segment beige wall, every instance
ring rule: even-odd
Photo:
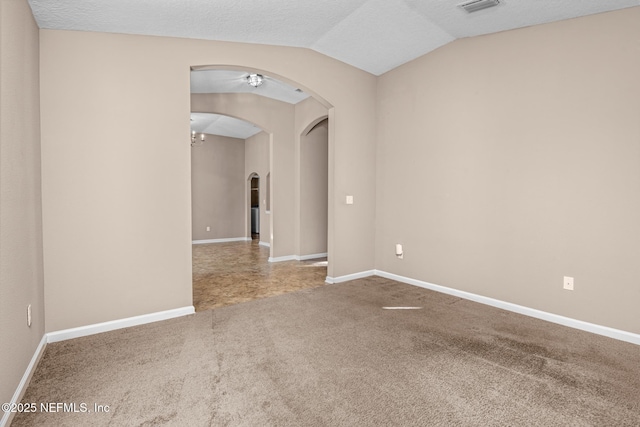
[[[300,240],[301,244],[300,255],[309,255],[327,253],[327,213],[328,207],[327,203],[328,197],[328,121],[324,120],[311,129],[307,134],[300,136],[300,189],[300,224]]]
[[[329,212],[329,275],[338,276],[373,269],[375,192],[371,185],[375,170],[375,77],[347,65],[307,49],[183,39],[69,31],[41,30],[41,73],[43,205],[46,315],[46,329],[52,331],[191,305],[191,229],[189,120],[190,106],[189,82],[191,65],[221,65],[260,71],[292,83],[323,100],[335,121],[329,132]],[[356,204],[348,207],[344,202],[344,194],[354,194]]]
[[[640,7],[457,41],[381,76],[378,83],[377,219],[376,268],[385,271],[635,333],[640,333],[638,310],[640,295],[640,90]],[[575,291],[562,290],[563,275],[575,277]],[[402,261],[394,256],[394,243],[404,243],[405,256]]]
[[[42,176],[47,330],[55,330],[191,305],[190,146],[184,142],[189,132],[189,66],[219,65],[256,70],[290,82],[323,100],[329,116],[329,215],[328,228],[329,276],[335,277],[376,268],[600,324],[640,332],[633,302],[638,299],[639,209],[638,46],[638,8],[454,42],[378,78],[306,49],[169,38],[41,30]],[[285,171],[296,147],[285,145],[276,160]],[[273,199],[283,207],[283,217],[295,218],[295,210],[286,208],[285,191]],[[575,292],[560,289],[563,274],[576,277]],[[283,233],[282,254],[290,254],[295,242]],[[392,256],[395,242],[405,244],[404,261]],[[355,205],[345,205],[344,196],[353,194]]]
[[[203,240],[246,237],[245,210],[246,181],[244,172],[245,160],[245,140],[215,135],[206,135],[206,139],[202,145],[195,145],[191,151],[191,186],[192,220],[192,240]],[[206,227],[210,227],[210,231],[206,231]]]
[[[269,163],[269,155],[270,135],[265,132],[261,132],[245,140],[245,157],[244,176],[246,181],[253,172],[259,175],[260,234],[260,242],[264,244],[270,244],[270,211],[268,214],[266,201],[267,195],[267,176],[270,172]],[[246,204],[246,219],[248,234],[250,231],[250,218],[248,212],[248,204]]]
[[[44,334],[44,311],[43,290],[40,152],[39,73],[38,29],[33,19],[27,2],[20,0],[3,0],[0,5],[0,279],[0,402],[9,402],[36,349]],[[26,320],[27,307],[30,303],[32,307],[33,324],[29,329]],[[5,414],[0,412],[0,418]]]

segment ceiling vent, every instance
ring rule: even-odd
[[[477,11],[495,6],[501,3],[499,0],[475,0],[467,2],[457,5],[469,13],[472,13]]]

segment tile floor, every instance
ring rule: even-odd
[[[290,261],[274,263],[268,263],[269,248],[260,246],[257,239],[249,242],[235,242],[193,245],[193,298],[196,311],[202,311],[248,301],[282,294],[298,290],[324,286],[327,272],[326,258],[303,261]]]

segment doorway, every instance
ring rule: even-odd
[[[308,130],[304,131],[300,137],[300,210],[299,255],[300,259],[312,259],[326,257],[328,244],[328,119],[325,118],[314,124],[309,125]]]
[[[249,177],[249,210],[251,239],[260,241],[260,176],[254,173]]]

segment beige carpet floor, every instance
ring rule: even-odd
[[[373,277],[200,312],[185,317],[48,345],[22,402],[61,402],[109,406],[109,412],[18,414],[12,426],[444,426],[640,426],[640,347],[381,278]],[[421,306],[421,310],[383,310],[384,306]]]

